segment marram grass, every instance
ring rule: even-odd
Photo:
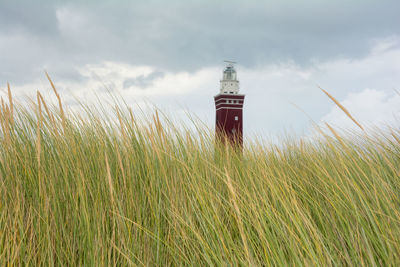
[[[228,146],[216,144],[210,131],[199,126],[196,133],[177,126],[156,112],[147,119],[138,119],[134,112],[121,107],[115,108],[115,114],[108,115],[86,107],[76,114],[62,108],[61,97],[56,106],[47,104],[41,95],[27,109],[14,102],[10,92],[8,100],[2,100],[0,110],[0,266],[30,265],[59,266],[183,266],[187,265],[200,266],[294,266],[365,266],[400,265],[400,134],[399,130],[373,135],[361,134],[348,138],[342,137],[328,125],[333,134],[325,135],[312,141],[292,140],[277,146],[259,144],[255,141],[248,141],[242,155]]]

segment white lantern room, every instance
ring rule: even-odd
[[[225,68],[223,72],[223,77],[221,81],[220,82],[220,94],[238,94],[239,92],[239,82],[237,79],[237,74],[232,62],[229,62]]]

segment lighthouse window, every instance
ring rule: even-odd
[[[238,121],[238,116],[235,116],[235,121]]]

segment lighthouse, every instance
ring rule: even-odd
[[[237,73],[234,67],[235,62],[229,61],[225,61],[227,64],[223,72],[222,80],[220,80],[220,92],[214,98],[216,110],[216,136],[220,138],[222,141],[229,140],[231,143],[242,147],[243,141],[243,107],[245,95],[243,94],[239,94],[239,82],[237,78]]]

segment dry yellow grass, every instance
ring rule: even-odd
[[[211,130],[197,126],[197,132],[191,132],[183,125],[179,126],[158,112],[146,117],[135,114],[129,108],[116,106],[114,115],[98,113],[84,106],[81,112],[88,112],[87,116],[74,115],[62,106],[61,98],[53,86],[59,105],[51,105],[38,93],[34,105],[28,109],[19,105],[9,92],[8,103],[1,101],[0,116],[0,265],[123,266],[183,266],[187,265],[206,266],[263,266],[267,265],[290,266],[398,266],[400,262],[400,131],[396,128],[372,135],[342,136],[332,126],[326,125],[335,138],[328,134],[313,140],[289,140],[279,145],[265,145],[249,140],[241,154],[231,147],[216,143]]]

